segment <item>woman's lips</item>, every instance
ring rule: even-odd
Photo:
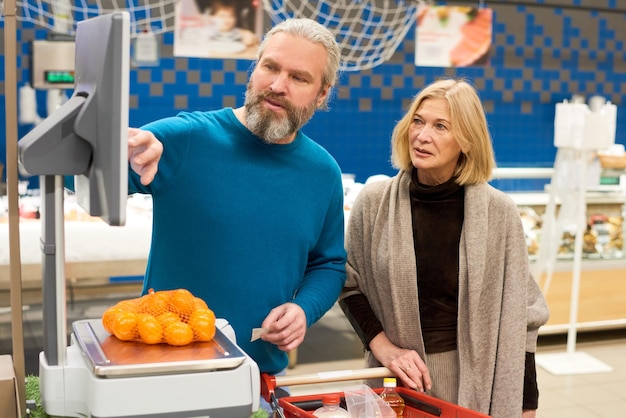
[[[416,154],[420,155],[424,155],[426,156],[431,155],[433,154],[423,149],[419,148],[415,148],[415,150]]]

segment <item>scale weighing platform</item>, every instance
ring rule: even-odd
[[[225,319],[216,319],[216,337],[210,342],[195,342],[183,347],[175,347],[164,344],[150,345],[137,342],[122,342],[105,331],[99,319],[74,321],[71,343],[67,349],[66,365],[48,366],[44,352],[40,353],[40,372],[41,396],[44,408],[49,415],[64,417],[120,418],[157,417],[179,418],[194,417],[245,418],[258,409],[260,394],[260,376],[257,364],[237,346],[232,328]]]

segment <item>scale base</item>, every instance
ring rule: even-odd
[[[572,375],[611,372],[613,368],[588,354],[583,352],[563,353],[559,353],[539,354],[535,356],[536,364],[543,368],[547,371],[554,375]]]
[[[43,407],[48,415],[56,417],[122,418],[236,418],[247,417],[258,408],[260,396],[260,376],[257,364],[248,356],[237,367],[222,369],[192,370],[189,366],[197,364],[191,361],[174,362],[178,369],[169,368],[162,372],[153,371],[149,374],[113,375],[109,377],[96,375],[89,356],[73,334],[71,343],[66,349],[66,362],[61,365],[49,365],[44,352],[40,352],[40,390]],[[224,319],[216,319],[216,326],[227,331],[232,329]],[[137,373],[133,366],[128,365],[129,372]],[[100,320],[92,320],[99,324]]]

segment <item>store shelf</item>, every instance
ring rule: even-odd
[[[621,205],[625,203],[626,194],[622,191],[607,187],[605,191],[588,191],[586,195],[587,205]],[[510,192],[508,194],[518,206],[544,206],[548,204],[549,198],[549,192],[536,192],[522,193]],[[557,199],[556,201],[557,205],[561,202]]]
[[[620,328],[626,327],[626,260],[583,260],[582,265],[579,294],[579,300],[576,327],[578,331]],[[551,334],[567,332],[570,326],[570,311],[572,275],[571,262],[563,262],[559,261],[548,287],[544,292],[550,311],[550,318],[547,324],[540,329],[540,334]],[[545,276],[539,281],[540,285],[545,286]]]
[[[626,248],[612,256],[597,254],[584,254],[581,263],[580,283],[577,318],[575,325],[577,331],[610,329],[626,327],[626,256]],[[544,292],[550,311],[550,318],[547,324],[539,330],[541,334],[553,334],[566,333],[571,328],[570,315],[571,297],[574,268],[573,254],[558,255],[554,263],[554,272],[546,288],[546,273],[537,279]],[[587,215],[602,214],[609,216],[622,216],[626,199],[625,190],[611,186],[588,191],[586,195]],[[542,216],[551,196],[548,191],[531,193],[508,193],[520,209],[528,207]],[[536,261],[531,257],[531,269]],[[523,175],[523,170],[517,174]],[[560,204],[557,198],[556,205]]]

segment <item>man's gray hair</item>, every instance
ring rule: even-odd
[[[322,86],[328,85],[333,86],[337,83],[341,55],[341,51],[333,34],[324,26],[313,20],[305,18],[292,18],[284,21],[271,28],[266,34],[257,52],[257,62],[261,58],[265,50],[268,39],[272,37],[275,33],[282,32],[297,36],[322,45],[326,49],[328,56],[328,60],[322,80]]]

